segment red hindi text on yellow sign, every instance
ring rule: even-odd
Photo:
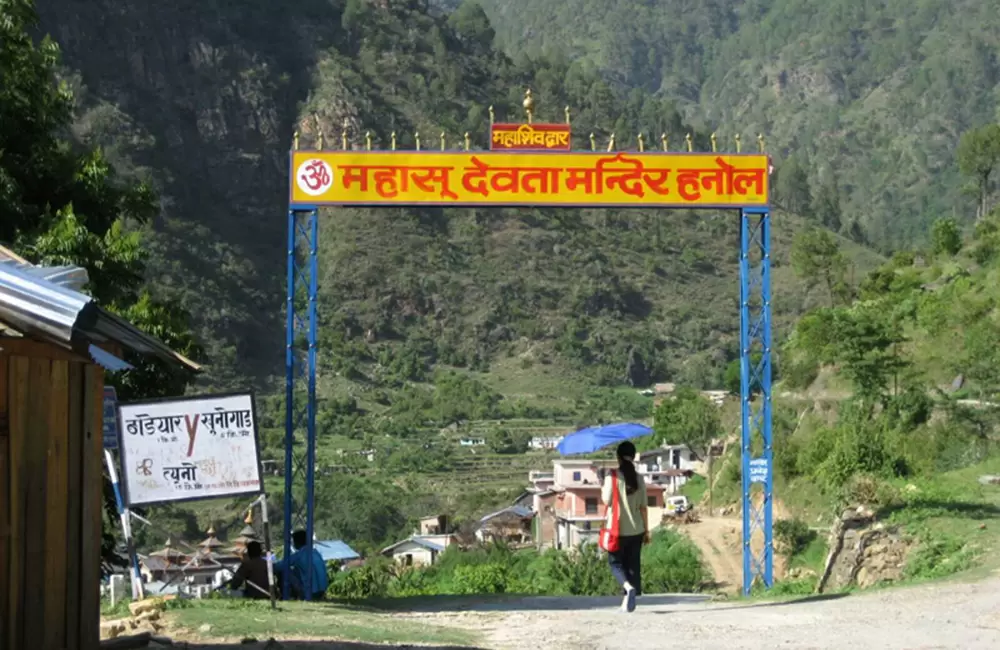
[[[319,205],[491,205],[721,207],[762,206],[768,203],[768,161],[765,155],[657,153],[569,153],[305,151],[295,151],[291,163],[291,203]]]

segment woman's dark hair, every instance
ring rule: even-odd
[[[638,490],[638,482],[637,473],[633,461],[637,453],[635,445],[629,441],[624,441],[617,446],[616,453],[618,461],[618,468],[624,480],[627,494],[632,494]]]

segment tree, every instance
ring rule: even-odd
[[[957,222],[951,218],[939,218],[932,224],[931,238],[932,250],[935,255],[954,255],[958,253],[961,248],[962,244],[961,232]]]
[[[659,444],[681,444],[686,445],[700,456],[705,457],[711,442],[721,434],[722,427],[718,407],[693,388],[681,387],[671,397],[664,400],[656,409],[654,415],[654,436]]]
[[[964,351],[960,365],[960,371],[976,383],[979,390],[980,399],[988,399],[995,394],[1000,386],[1000,350],[997,346],[997,341],[1000,336],[1000,328],[988,319],[981,319],[973,325],[968,327],[965,332]]]
[[[828,174],[821,183],[812,200],[811,208],[817,221],[825,227],[834,232],[838,232],[842,225],[842,213],[840,203],[840,191],[832,174]]]
[[[98,150],[81,150],[63,138],[70,130],[74,99],[65,86],[55,82],[60,50],[48,36],[36,46],[31,35],[39,23],[31,0],[0,0],[0,210],[0,242],[9,242],[17,252],[34,263],[59,265],[70,264],[86,268],[90,281],[86,288],[96,301],[186,355],[196,357],[200,353],[187,326],[185,314],[178,306],[155,299],[144,286],[146,256],[141,240],[141,227],[158,213],[158,202],[148,184],[123,182]],[[117,387],[121,399],[126,400],[182,393],[191,378],[187,373],[171,370],[162,362],[131,354],[127,357],[135,370],[108,375],[108,382]],[[117,516],[111,485],[106,479],[104,492],[105,514],[102,556],[113,563]]]
[[[1000,124],[990,124],[965,132],[961,137],[957,151],[957,157],[960,171],[964,174],[974,178],[977,183],[978,198],[977,209],[977,220],[988,214],[988,201],[991,189],[991,176],[1000,163]]]
[[[891,380],[909,364],[898,354],[898,345],[905,340],[899,332],[899,327],[892,322],[879,303],[862,303],[849,308],[819,309],[803,317],[797,325],[792,339],[794,347],[819,363],[840,365],[840,371],[852,384],[856,395],[869,404],[885,400]]]
[[[816,228],[810,229],[797,233],[793,240],[791,254],[791,263],[796,275],[804,279],[811,288],[820,283],[824,284],[830,296],[831,305],[841,302],[846,302],[850,297],[850,290],[846,282],[847,261],[830,232]]]
[[[785,209],[791,212],[801,214],[807,210],[812,202],[810,189],[806,169],[799,161],[798,157],[793,154],[777,169],[775,183],[775,193],[778,200]]]
[[[486,437],[487,443],[492,451],[499,454],[521,454],[527,452],[530,447],[530,442],[531,438],[530,433],[524,430],[520,430],[513,432],[506,428],[501,428],[490,431]]]

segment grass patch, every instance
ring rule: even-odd
[[[803,550],[789,558],[788,569],[794,569],[798,568],[811,570],[818,574],[822,572],[828,552],[828,541],[825,534],[817,534],[806,546]]]
[[[383,614],[328,604],[296,603],[281,603],[278,610],[270,610],[270,604],[236,600],[204,600],[191,602],[191,606],[171,612],[169,618],[174,624],[199,636],[218,638],[299,639],[319,639],[373,643],[469,645],[475,643],[475,634],[465,631],[410,623],[393,619]]]
[[[699,475],[694,475],[686,481],[680,489],[680,494],[687,497],[691,503],[697,505],[701,504],[706,494],[708,487],[708,483],[706,479]]]

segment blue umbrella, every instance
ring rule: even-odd
[[[653,434],[653,429],[639,423],[620,423],[610,425],[593,427],[582,429],[566,435],[557,447],[558,452],[563,456],[593,453],[603,448],[626,440]]]

